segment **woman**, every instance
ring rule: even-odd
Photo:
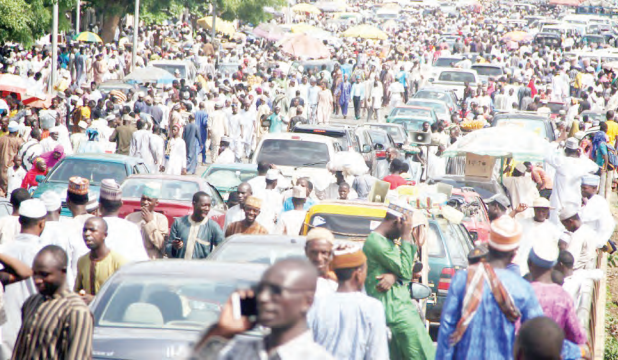
[[[39,175],[47,176],[47,168],[46,163],[44,159],[39,156],[35,161],[34,166],[27,172],[25,177],[22,182],[21,187],[27,190],[31,189],[30,188],[38,186],[36,178]]]
[[[65,157],[64,148],[62,145],[56,145],[53,150],[42,154],[40,156],[45,162],[47,168],[50,169],[54,167],[59,161]]]

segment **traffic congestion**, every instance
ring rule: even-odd
[[[606,258],[617,249],[613,239],[618,137],[618,11],[609,5],[568,0],[511,2],[466,0],[384,2],[324,1],[263,8],[270,20],[257,24],[219,19],[211,13],[155,21],[123,16],[109,42],[96,17],[51,42],[48,35],[29,47],[14,41],[0,47],[0,359],[123,359],[307,359],[601,359],[604,350],[597,324],[603,324],[605,310],[598,296],[606,286]]]

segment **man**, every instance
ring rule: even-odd
[[[364,284],[367,276],[367,259],[360,246],[350,245],[339,245],[334,251],[332,266],[338,280],[338,287],[335,293],[327,294],[322,297],[316,297],[308,317],[308,322],[314,336],[314,340],[321,345],[337,359],[363,360],[368,359],[389,359],[386,323],[384,308],[381,302],[363,293]]]
[[[41,141],[40,143],[42,148],[42,153],[44,153],[52,151],[56,146],[60,144],[59,139],[60,135],[60,131],[58,126],[55,126],[49,129],[49,136]]]
[[[137,120],[137,130],[132,133],[132,138],[131,138],[129,155],[133,157],[141,158],[146,166],[147,166],[150,172],[155,172],[154,161],[156,154],[154,147],[151,144],[151,132],[145,129],[146,123],[143,119]]]
[[[22,202],[31,198],[30,194],[26,189],[18,188],[13,191],[10,195],[10,201],[12,208],[12,215],[0,218],[0,244],[4,245],[13,241],[20,232],[21,228],[19,221],[19,209]]]
[[[596,234],[596,247],[601,248],[606,244],[613,234],[615,226],[615,222],[611,213],[607,200],[603,196],[596,194],[601,181],[600,177],[596,175],[587,175],[582,178],[581,188],[582,200],[582,206],[580,211],[580,215],[582,222],[591,228]]]
[[[312,182],[307,179],[309,178],[298,178],[295,186],[304,188],[306,193],[306,200],[303,206],[304,211],[310,208],[318,202],[310,197],[313,190],[313,186]],[[288,197],[283,203],[283,212],[292,211],[294,208],[292,197]]]
[[[390,147],[385,152],[385,159],[378,160],[376,164],[372,170],[372,175],[378,179],[382,179],[388,175],[390,170],[390,165],[393,160],[399,157],[399,153],[397,149]]]
[[[184,140],[180,136],[180,132],[181,128],[180,124],[176,123],[172,127],[172,137],[167,141],[165,149],[163,164],[161,165],[159,170],[163,173],[170,175],[186,175],[187,162],[186,147]]]
[[[299,235],[306,216],[307,211],[304,208],[307,198],[307,193],[306,188],[299,186],[294,186],[292,194],[291,201],[293,205],[293,210],[285,211],[279,216],[274,233],[276,234],[291,235]]]
[[[510,205],[509,199],[505,195],[497,194],[484,201],[487,207],[488,216],[490,221],[493,221],[503,216],[507,215],[507,211]]]
[[[271,164],[264,162],[259,162],[257,165],[257,176],[247,181],[248,185],[251,187],[253,195],[258,197],[263,198],[264,193],[266,186],[266,176],[268,172],[271,168]]]
[[[599,123],[599,130],[594,135],[592,139],[592,149],[590,155],[591,159],[599,166],[601,179],[599,189],[599,193],[601,196],[605,196],[606,192],[611,191],[612,174],[613,172],[610,167],[607,137],[608,126],[606,122]]]
[[[565,339],[577,344],[582,345],[586,344],[587,338],[585,331],[579,320],[571,297],[560,285],[556,284],[552,281],[552,271],[557,262],[559,251],[557,244],[546,241],[537,241],[531,250],[528,260],[528,265],[530,269],[531,285],[542,308],[545,315],[549,317],[553,320],[561,327],[565,334]]]
[[[277,106],[275,106],[272,114],[268,117],[268,121],[270,121],[269,133],[280,133],[284,131],[287,126],[284,129],[284,123],[290,122],[281,112],[281,108],[278,104]]]
[[[199,143],[200,147],[201,161],[202,166],[206,165],[207,144],[208,132],[208,113],[206,110],[206,106],[205,102],[200,102],[198,111],[196,111],[195,116],[195,122],[199,129],[200,142]]]
[[[109,139],[110,142],[117,142],[116,152],[117,154],[126,155],[130,155],[131,145],[133,134],[136,130],[136,129],[132,124],[133,119],[130,115],[126,114],[122,116],[122,125],[116,127],[113,132]]]
[[[536,360],[540,359],[553,360],[559,360],[564,358],[561,355],[564,339],[564,334],[558,325],[550,318],[544,316],[540,316],[526,322],[520,329],[513,347],[513,358],[517,360]]]
[[[211,115],[208,121],[208,133],[210,134],[211,144],[212,149],[211,152],[211,162],[214,163],[218,157],[221,139],[223,136],[227,136],[228,132],[228,123],[226,114],[222,111],[223,107],[223,102],[221,101],[215,104],[215,111]]]
[[[126,259],[118,253],[108,248],[105,242],[108,232],[107,223],[103,218],[93,217],[88,219],[84,225],[83,234],[83,239],[90,252],[80,257],[78,264],[78,270],[74,290],[82,296],[87,305],[89,304],[105,282],[111,276],[122,266],[127,263]]]
[[[20,147],[18,155],[22,160],[22,165],[26,170],[30,170],[36,158],[44,152],[40,143],[41,137],[41,131],[38,129],[33,129],[30,133],[30,139]]]
[[[205,258],[213,251],[214,247],[220,244],[224,238],[223,233],[218,224],[208,217],[212,201],[210,196],[204,192],[200,191],[194,194],[192,201],[193,209],[193,213],[180,218],[176,218],[171,228],[169,237],[165,246],[165,250],[168,257],[186,259],[201,259]]]
[[[130,262],[142,261],[150,259],[147,255],[139,228],[133,223],[118,216],[122,203],[122,191],[118,183],[112,179],[103,179],[100,186],[99,207],[99,214],[103,217],[107,224],[107,233],[106,244],[110,249],[115,251]]]
[[[225,233],[226,238],[235,234],[248,234],[246,235],[254,234],[258,235],[263,234],[269,234],[268,230],[259,224],[256,220],[257,216],[260,214],[262,205],[262,200],[253,196],[248,196],[245,201],[244,207],[245,219],[231,223],[228,226]]]
[[[558,247],[558,242],[561,231],[552,222],[548,221],[550,211],[554,209],[550,205],[549,200],[543,197],[539,197],[531,204],[534,211],[534,217],[521,219],[519,221],[522,227],[522,235],[518,252],[513,262],[519,267],[520,274],[523,276],[528,273],[528,268],[527,264],[530,251],[535,243],[540,240],[550,243]]]
[[[0,253],[0,265],[2,265],[2,270],[0,270],[0,326],[4,325],[7,321],[6,311],[4,307],[4,292],[7,286],[19,282],[29,279],[32,275],[32,271],[30,267],[22,262],[8,255]],[[4,359],[9,357],[10,351],[6,354],[4,351],[11,348],[14,344],[4,344],[1,334],[0,337],[0,358]]]
[[[368,295],[381,301],[385,308],[387,325],[391,331],[392,335],[390,354],[390,359],[435,359],[435,348],[411,299],[408,286],[413,276],[414,257],[418,247],[423,246],[420,242],[415,244],[412,234],[413,228],[427,226],[426,219],[424,224],[418,220],[411,210],[405,207],[407,215],[397,210],[403,207],[391,203],[384,219],[368,237],[362,249],[367,257],[368,274],[365,283],[365,288]]]
[[[257,324],[270,329],[269,335],[249,339],[235,337],[254,327],[256,323],[251,321],[245,316],[236,319],[233,314],[231,297],[227,302],[222,311],[218,322],[207,330],[203,338],[197,343],[191,359],[211,360],[262,359],[268,358],[286,360],[300,359],[307,360],[330,360],[334,359],[324,348],[314,342],[308,327],[306,316],[313,303],[317,276],[315,269],[306,261],[299,259],[285,259],[277,262],[264,273],[255,293],[239,290],[237,295],[241,298],[255,297],[257,305]]]
[[[522,233],[521,227],[512,217],[502,216],[492,222],[489,243],[488,259],[455,273],[452,279],[441,317],[436,358],[441,359],[506,359],[513,351],[516,325],[520,320],[522,324],[531,319],[544,314],[530,284],[518,274],[506,269],[515,255]]]
[[[503,184],[510,196],[512,208],[517,209],[520,204],[530,205],[535,199],[539,197],[539,193],[535,184],[529,177],[525,176],[526,168],[524,164],[520,163],[513,168],[512,176],[507,176],[503,177]],[[532,217],[532,211],[527,209],[516,214],[516,218],[519,219],[528,218]]]
[[[164,247],[165,239],[168,234],[169,225],[167,217],[161,213],[154,210],[159,203],[159,199],[161,194],[161,187],[157,184],[153,183],[145,184],[140,201],[141,211],[129,214],[125,219],[139,226],[141,232],[143,243],[149,258],[153,260],[163,258],[165,251]]]
[[[185,126],[183,132],[183,139],[185,143],[186,148],[187,162],[187,173],[194,175],[196,171],[197,167],[199,149],[200,145],[199,130],[195,121],[195,117],[192,113],[188,118],[188,122]]]
[[[43,247],[40,236],[45,226],[47,212],[44,203],[38,199],[28,199],[21,203],[19,211],[19,222],[21,225],[21,230],[18,236],[10,243],[3,245],[2,253],[12,257],[26,264],[32,264],[37,253]],[[36,293],[36,284],[35,279],[28,279],[28,280],[7,286],[5,290],[4,300],[5,302],[4,306],[6,313],[7,321],[1,328],[3,341],[11,350],[16,341],[22,320],[22,306],[28,298]]]
[[[569,233],[570,237],[566,249],[574,256],[574,264],[573,269],[576,271],[582,269],[590,269],[594,267],[593,262],[595,258],[595,253],[597,241],[597,235],[594,230],[582,222],[579,213],[579,208],[574,205],[569,205],[560,212],[559,218],[565,228]]]
[[[71,360],[88,359],[92,357],[93,317],[87,305],[81,300],[79,296],[66,288],[66,272],[68,265],[67,256],[60,247],[53,245],[47,245],[36,255],[33,265],[33,275],[38,293],[30,297],[24,304],[22,310],[23,323],[19,332],[12,359],[15,360],[28,359]]]
[[[239,204],[228,209],[226,213],[224,227],[224,231],[227,231],[227,228],[231,223],[243,220],[245,217],[244,207],[247,198],[254,195],[251,186],[246,182],[239,184],[237,191]],[[257,218],[257,222],[267,230],[271,234],[273,226],[269,222],[267,218],[267,214],[262,214],[261,211]]]
[[[309,124],[316,124],[317,120],[317,111],[319,95],[320,91],[320,87],[317,86],[315,77],[311,77],[310,82],[310,86],[307,92],[307,97],[309,108]]]
[[[334,240],[334,236],[328,229],[317,227],[309,231],[306,238],[305,249],[305,255],[318,271],[318,276],[316,288],[316,297],[336,291],[338,285],[336,275],[330,270],[330,266],[333,255]]]
[[[536,184],[540,196],[549,199],[551,195],[553,187],[553,182],[551,178],[541,167],[535,166],[529,162],[524,162],[524,166],[526,167],[526,171],[530,173],[532,179]]]
[[[351,89],[351,95],[353,103],[355,118],[357,120],[359,120],[361,116],[361,105],[364,100],[365,96],[365,85],[361,82],[359,77],[355,77]]]
[[[23,141],[18,136],[19,127],[18,123],[14,121],[10,121],[8,125],[8,135],[2,136],[0,138],[0,196],[6,197],[8,189],[8,168],[13,165],[13,160],[17,154],[20,147]]]

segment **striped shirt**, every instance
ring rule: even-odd
[[[34,295],[27,299],[22,308],[22,325],[14,349],[12,359],[17,360],[27,359],[32,360],[38,359],[53,360],[82,360],[91,359],[92,353],[93,317],[88,307],[78,295],[67,290],[63,291],[50,297],[39,294]]]

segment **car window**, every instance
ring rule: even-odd
[[[433,257],[443,257],[446,255],[443,242],[442,243],[440,232],[437,225],[433,222],[429,222],[429,228],[427,232],[427,240],[428,256]]]
[[[358,216],[334,214],[321,213],[315,214],[310,218],[308,225],[312,228],[315,227],[323,227],[328,229],[339,239],[353,239],[360,238],[364,239],[372,231],[383,221],[383,218],[376,217]]]
[[[233,169],[216,168],[212,169],[209,169],[205,178],[209,183],[217,188],[235,188],[243,182],[245,182],[257,176],[257,170],[251,169]]]
[[[512,125],[513,124],[522,127],[539,135],[544,138],[548,138],[544,121],[539,119],[540,120],[530,119],[516,119],[510,118],[512,119],[496,119],[496,126]]]
[[[393,117],[397,116],[400,117],[404,116],[419,117],[431,117],[431,112],[429,109],[415,108],[409,108],[399,107],[392,110],[390,116]]]
[[[269,244],[265,246],[258,244],[251,244],[245,242],[241,243],[227,243],[218,250],[210,260],[222,261],[239,263],[256,263],[270,265],[280,259],[293,257],[298,258],[306,258],[304,246],[297,244],[283,244],[279,245]]]
[[[503,69],[499,67],[479,66],[478,67],[472,66],[472,69],[476,71],[478,75],[489,76],[499,76],[504,74],[504,73]]]
[[[430,91],[425,91],[421,90],[416,93],[413,98],[426,99],[431,99],[440,100],[448,102],[451,100],[450,96],[446,93],[442,92]]]
[[[127,169],[123,163],[105,162],[97,161],[93,159],[70,159],[65,158],[58,164],[46,178],[49,182],[68,182],[69,178],[73,176],[79,176],[88,179],[91,184],[98,185],[104,179],[113,179],[120,183],[127,177]]]
[[[191,201],[194,194],[200,190],[199,184],[194,181],[162,180],[147,178],[132,178],[125,181],[122,186],[123,197],[137,198],[141,198],[145,184],[158,183],[161,188],[161,200]]]
[[[467,256],[470,250],[470,249],[466,240],[467,234],[465,236],[459,228],[457,224],[453,224],[444,219],[438,219],[437,221],[445,238],[445,242],[448,249],[451,260],[455,265],[465,266],[467,263]]]
[[[156,63],[152,65],[152,66],[168,71],[169,73],[173,75],[177,69],[180,73],[181,78],[186,78],[187,73],[186,68],[186,66],[182,64],[168,64],[160,63],[156,64]]]
[[[475,83],[477,81],[476,80],[473,74],[468,72],[445,71],[443,71],[439,76],[439,81],[465,82],[471,83]]]
[[[267,139],[262,144],[257,157],[257,162],[264,162],[282,166],[300,166],[321,168],[325,168],[327,163],[330,159],[330,157],[327,144],[319,142],[280,139]]]
[[[403,120],[400,119],[393,121],[393,123],[403,125],[406,131],[418,131],[422,130],[423,123],[428,122],[429,124],[429,121],[416,120]]]
[[[123,279],[119,282],[111,285],[104,294],[105,298],[101,302],[103,308],[94,312],[96,325],[100,327],[131,328],[178,329],[200,331],[217,321],[222,307],[231,293],[239,288],[248,288],[253,284],[240,280],[232,280],[228,278],[223,281],[203,278],[171,276],[143,277],[134,276]]]
[[[419,99],[420,100],[413,100],[409,101],[407,105],[414,105],[419,106],[428,107],[432,109],[437,113],[446,114],[448,111],[446,106],[444,103],[432,102],[423,102],[423,101]]]
[[[433,64],[434,67],[453,67],[452,65],[460,61],[461,61],[461,59],[455,58],[438,58]]]

